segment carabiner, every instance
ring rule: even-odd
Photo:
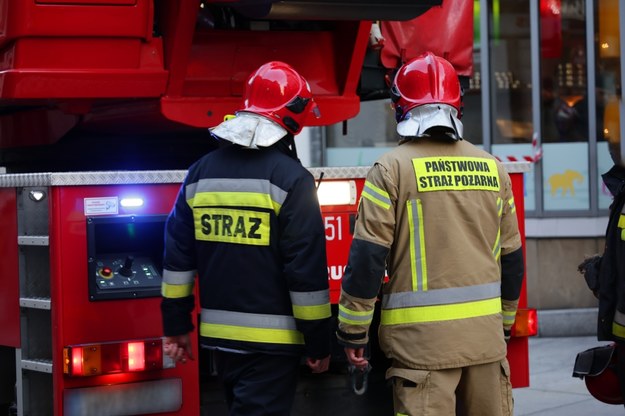
[[[350,364],[348,367],[350,386],[353,391],[356,395],[363,395],[367,391],[368,385],[368,376],[372,369],[371,365],[368,363],[364,369],[357,369],[354,365]]]

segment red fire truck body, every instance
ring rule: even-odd
[[[465,9],[468,2],[453,0],[333,1],[67,0],[0,0],[0,167],[0,247],[0,327],[0,359],[15,359],[14,374],[0,374],[0,379],[14,379],[18,415],[68,415],[171,414],[192,416],[219,413],[200,393],[200,382],[211,376],[201,372],[202,355],[195,344],[197,361],[175,365],[162,353],[160,310],[160,277],[163,225],[189,164],[211,148],[204,127],[214,126],[239,107],[245,79],[254,68],[269,60],[283,60],[293,65],[309,80],[322,114],[317,125],[329,125],[354,117],[364,96],[379,98],[378,86],[394,68],[382,66],[366,67],[370,56],[396,63],[419,52],[418,48],[395,44],[389,54],[373,41],[373,21],[378,21],[383,33],[399,33],[404,23],[427,31],[449,17],[450,8]],[[322,206],[326,231],[331,302],[336,305],[351,239],[353,223],[367,168],[319,168],[309,169],[320,182],[320,192],[337,183],[347,199]],[[361,413],[357,406],[373,411],[369,401],[351,402],[356,396],[343,394],[345,373],[319,376],[304,384],[296,402],[297,414],[322,414],[339,409]],[[528,311],[524,286],[514,335],[508,347],[514,387],[529,386],[528,335],[536,334],[535,315]],[[511,174],[520,224],[523,233],[523,172],[528,164],[506,164]],[[471,73],[465,47],[450,54],[442,47],[436,52],[446,55],[463,75]],[[457,27],[472,27],[472,11],[465,12]],[[393,405],[374,389],[385,387],[372,382],[368,394]],[[329,391],[341,392],[339,401],[330,399]],[[420,43],[413,33],[409,44]]]

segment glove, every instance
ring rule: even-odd
[[[594,256],[586,258],[583,262],[578,265],[578,270],[584,277],[587,285],[596,297],[598,297],[599,284],[598,275],[599,270],[602,258],[602,256],[598,255],[594,255]]]

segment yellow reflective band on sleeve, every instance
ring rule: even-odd
[[[502,311],[503,320],[503,324],[506,325],[510,325],[514,324],[516,316],[516,311]]]
[[[370,181],[365,181],[364,187],[360,196],[385,209],[390,209],[391,203],[389,194],[380,188],[374,185]]]
[[[304,338],[302,333],[296,330],[260,328],[237,326],[231,325],[206,323],[202,322],[200,325],[200,335],[207,337],[234,340],[250,342],[277,344],[285,344],[304,345]]]
[[[371,323],[373,318],[374,310],[366,311],[354,311],[349,309],[342,305],[339,305],[339,314],[338,318],[339,322],[346,324],[355,325],[367,325]]]
[[[271,195],[263,193],[245,192],[198,192],[195,196],[193,202],[193,207],[212,206],[228,206],[243,207],[258,208],[272,210],[279,215],[281,204],[272,199]]]
[[[498,216],[501,217],[502,217],[503,211],[503,202],[501,198],[499,197],[497,197],[497,204]]]
[[[620,338],[625,339],[625,326],[618,324],[620,323],[614,322],[613,321],[612,327],[612,331],[613,335],[617,336]]]
[[[510,211],[511,213],[515,213],[516,211],[516,207],[515,202],[513,197],[508,200],[508,203],[510,207]]]
[[[419,192],[441,191],[452,190],[460,191],[471,190],[500,191],[499,176],[496,163],[493,159],[469,157],[427,157],[425,158],[416,158],[412,160]]]
[[[241,210],[214,208],[194,208],[193,212],[195,221],[195,236],[197,240],[251,245],[262,246],[268,246],[270,242],[270,214],[266,212],[260,212]]]
[[[331,310],[330,303],[326,303],[328,304],[308,306],[293,305],[293,314],[296,319],[309,320],[318,320],[327,318],[331,317]]]
[[[174,285],[163,282],[161,286],[161,293],[163,297],[172,299],[175,298],[181,298],[189,296],[193,293],[194,283],[188,284]]]
[[[392,309],[383,309],[381,315],[381,325],[393,325],[432,322],[464,319],[497,314],[501,313],[501,298],[493,298],[484,300],[448,305],[438,305]]]
[[[618,224],[617,226],[620,228],[625,228],[625,214],[620,214]]]
[[[625,229],[622,229],[621,232],[621,240],[624,241],[625,241]]]

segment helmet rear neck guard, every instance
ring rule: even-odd
[[[397,124],[397,132],[402,138],[419,137],[429,136],[434,129],[438,131],[443,131],[447,137],[457,141],[463,139],[463,125],[459,118],[455,108],[445,104],[428,104],[413,108],[407,113],[402,121]]]
[[[462,110],[461,104],[462,92],[456,71],[448,61],[429,52],[417,57],[402,65],[395,76],[390,91],[392,105],[395,110],[398,124],[407,119],[407,114],[412,113],[414,118],[415,109],[423,106],[441,104],[450,107],[455,110],[454,121],[460,119]],[[449,127],[455,130],[447,119],[441,126],[445,128]],[[430,124],[429,128],[436,127]]]
[[[239,112],[236,116],[223,122],[211,130],[211,134],[219,138],[247,148],[256,149],[260,147],[269,147],[285,137],[289,133],[282,126],[270,119],[254,113],[244,112]]]
[[[298,134],[305,125],[310,114],[319,117],[318,107],[313,99],[311,90],[307,81],[288,64],[276,60],[263,65],[249,77],[246,86],[244,106],[241,111],[253,113],[269,118],[294,135]]]

